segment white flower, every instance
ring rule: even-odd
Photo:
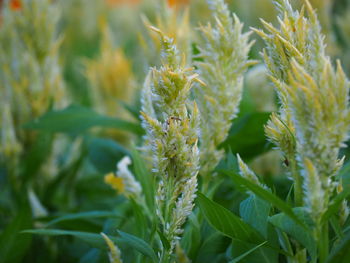
[[[117,177],[122,178],[124,186],[124,194],[127,196],[133,196],[137,197],[141,196],[142,190],[140,183],[138,182],[128,168],[128,167],[131,163],[131,160],[129,156],[125,156],[123,159],[118,162],[117,167],[117,171],[116,173]]]

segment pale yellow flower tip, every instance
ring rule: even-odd
[[[119,193],[123,193],[125,190],[125,186],[122,178],[115,176],[115,174],[111,172],[104,176],[104,182],[109,185]]]
[[[121,252],[119,249],[107,235],[101,232],[102,233],[100,233],[103,238],[107,244],[108,247],[110,252],[109,253],[109,257],[110,263],[123,263],[121,257]]]

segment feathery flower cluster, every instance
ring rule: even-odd
[[[239,154],[237,154],[237,158],[240,172],[240,175],[245,178],[258,185],[260,185],[259,179],[258,178],[254,172],[244,163]]]
[[[111,33],[106,21],[102,21],[101,24],[102,38],[100,48],[100,53],[99,57],[93,60],[88,60],[85,65],[86,69],[85,73],[90,83],[91,91],[91,97],[95,108],[102,113],[109,116],[115,116],[124,119],[128,119],[130,117],[124,107],[117,101],[128,104],[131,103],[136,90],[136,83],[132,69],[131,63],[125,55],[121,48],[114,48]],[[129,143],[130,136],[125,132],[113,129],[110,129],[106,131],[109,136],[125,144]]]
[[[113,46],[110,31],[105,21],[101,26],[103,37],[101,41],[101,55],[95,60],[86,61],[86,75],[90,82],[92,87],[92,98],[97,109],[101,112],[108,115],[113,116],[123,111],[123,107],[117,105],[116,100],[120,100],[124,102],[130,102],[131,99],[135,90],[135,80],[132,71],[131,64],[125,56],[121,49],[115,49]]]
[[[159,29],[151,28],[160,35],[162,46],[162,64],[160,68],[152,68],[149,76],[146,80],[145,89],[143,93],[142,124],[147,133],[146,140],[151,146],[153,161],[153,172],[159,179],[158,191],[156,196],[157,212],[161,227],[160,231],[163,233],[170,245],[169,249],[164,250],[160,260],[167,261],[173,252],[177,241],[183,231],[181,227],[192,210],[197,186],[197,175],[199,168],[199,151],[197,147],[199,128],[199,114],[196,104],[189,101],[190,92],[194,82],[200,82],[197,74],[193,73],[193,68],[185,68],[185,59],[181,60],[173,39],[163,35]]]
[[[160,6],[156,5],[160,10],[158,11],[156,16],[155,27],[162,31],[165,34],[173,39],[177,47],[181,53],[185,53],[187,61],[188,62],[192,59],[191,40],[191,31],[189,15],[189,11],[187,8],[184,10],[178,10],[175,3],[163,1]],[[158,56],[162,48],[158,40],[158,36],[151,30],[149,31],[150,41],[146,38],[140,37],[141,44],[146,54],[149,58],[149,61],[159,61]],[[153,24],[144,16],[142,16],[143,22],[145,26],[149,29]]]
[[[270,24],[262,21],[268,33],[259,30],[255,30],[264,40],[267,46],[264,52],[264,59],[277,90],[282,105],[279,116],[274,113],[266,128],[266,132],[269,137],[283,152],[287,157],[297,161],[299,166],[297,173],[301,173],[304,188],[303,199],[313,218],[317,223],[327,207],[336,185],[334,176],[342,165],[342,160],[338,160],[339,151],[348,137],[350,115],[348,102],[349,98],[349,83],[339,62],[336,69],[332,66],[330,59],[325,53],[324,37],[321,33],[321,29],[315,12],[306,0],[306,6],[308,13],[308,19],[304,15],[304,7],[300,12],[294,11],[287,0],[279,0],[277,4],[280,12],[279,21],[280,25],[277,29]]]
[[[205,42],[199,46],[200,56],[203,60],[202,62],[197,62],[199,72],[207,86],[195,88],[195,94],[202,117],[205,121],[201,122],[201,175],[206,176],[213,170],[223,156],[223,151],[216,149],[226,138],[231,125],[232,120],[236,117],[242,94],[243,82],[243,75],[249,65],[255,63],[248,60],[248,54],[253,42],[249,42],[249,37],[250,33],[242,33],[242,29],[243,25],[236,16],[231,17],[228,7],[223,0],[210,1],[216,21],[215,26],[210,24],[200,29]]]
[[[2,11],[2,23],[0,29],[0,63],[1,67],[0,74],[0,106],[3,113],[0,121],[2,129],[1,134],[1,141],[6,140],[5,138],[12,138],[13,144],[12,148],[8,145],[6,149],[1,149],[0,155],[6,155],[10,152],[20,152],[20,148],[17,144],[27,143],[31,140],[24,131],[20,129],[21,125],[45,112],[51,105],[56,106],[60,106],[64,104],[65,94],[64,86],[61,76],[61,69],[59,64],[58,49],[61,42],[57,36],[57,26],[60,13],[57,3],[47,0],[32,0],[28,1],[22,1],[20,8],[15,10],[7,5],[4,5]]]
[[[117,171],[115,175],[112,173],[106,175],[105,178],[105,182],[120,193],[124,195],[128,198],[133,198],[136,200],[141,200],[142,190],[140,183],[138,182],[128,168],[128,167],[131,163],[131,160],[129,156],[125,157],[117,163]]]

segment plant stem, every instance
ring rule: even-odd
[[[291,159],[290,157],[290,167],[292,176],[294,180],[294,194],[295,206],[297,206],[298,207],[303,206],[303,198],[302,183],[302,179],[300,174],[299,174],[297,162],[293,156]]]
[[[304,249],[298,244],[297,244],[295,257],[294,260],[295,258],[295,263],[307,263],[306,249]]]
[[[328,256],[329,250],[328,230],[328,222],[322,226],[318,227],[317,232],[318,232],[317,239],[318,247],[319,263],[325,263]]]

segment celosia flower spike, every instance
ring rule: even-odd
[[[258,185],[261,185],[258,178],[252,170],[244,163],[239,154],[237,154],[237,158],[239,166],[240,171],[240,175],[245,178]]]
[[[67,99],[59,61],[59,47],[62,39],[57,35],[60,15],[60,6],[57,1],[45,0],[11,0],[2,5],[1,12],[0,41],[0,103],[6,109],[1,109],[3,113],[0,119],[0,141],[6,141],[4,147],[0,147],[0,159],[4,159],[7,164],[11,163],[20,156],[20,150],[24,144],[28,150],[36,137],[30,130],[23,130],[24,124],[40,116],[50,108],[58,108],[66,105]],[[10,151],[12,156],[8,159]]]
[[[242,33],[242,29],[243,25],[235,15],[231,17],[228,7],[223,0],[209,1],[211,7],[215,18],[215,24],[200,27],[204,42],[198,46],[200,51],[199,57],[204,61],[197,62],[198,70],[202,77],[206,85],[195,88],[195,96],[202,116],[200,145],[201,151],[201,169],[200,174],[206,178],[219,162],[223,155],[223,151],[216,149],[226,138],[232,122],[238,112],[238,107],[242,96],[243,80],[243,75],[247,68],[255,62],[248,60],[248,53],[253,42],[249,42],[249,33]]]
[[[152,68],[146,80],[142,96],[142,110],[141,114],[142,126],[146,131],[145,142],[147,149],[151,152],[153,160],[153,172],[159,179],[158,189],[156,197],[156,211],[160,224],[160,230],[170,244],[170,248],[163,247],[160,257],[161,262],[166,262],[173,254],[175,246],[183,231],[182,226],[193,209],[195,194],[197,187],[197,175],[199,168],[199,153],[197,145],[199,129],[199,112],[195,103],[189,102],[190,91],[195,81],[200,82],[197,74],[193,72],[193,68],[186,68],[180,57],[172,39],[164,35],[159,29],[152,27],[151,29],[159,34],[162,46],[162,65],[158,68]]]
[[[319,219],[325,212],[334,192],[335,187],[339,184],[335,176],[342,165],[342,161],[338,159],[340,151],[348,137],[350,119],[349,94],[349,83],[338,61],[336,70],[332,65],[330,59],[325,52],[324,37],[321,32],[321,28],[316,15],[309,2],[305,0],[308,17],[304,15],[304,9],[300,12],[293,10],[288,0],[279,0],[277,4],[280,13],[279,18],[279,28],[275,27],[263,21],[266,32],[255,30],[264,40],[267,47],[263,54],[267,66],[272,80],[277,90],[281,104],[279,116],[273,114],[265,129],[268,136],[294,164],[291,168],[292,175],[295,182],[295,197],[303,200],[316,224],[320,224]],[[304,193],[300,191],[302,184]],[[303,202],[296,202],[299,206]]]

